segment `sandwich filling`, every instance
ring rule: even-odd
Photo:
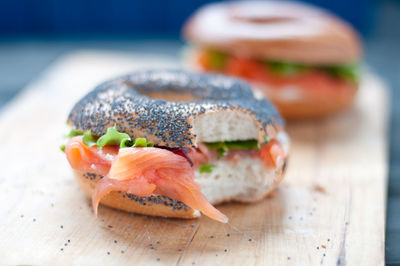
[[[357,88],[358,80],[358,64],[324,66],[312,65],[308,65],[296,63],[275,61],[270,61],[262,59],[256,59],[240,57],[220,51],[212,50],[199,50],[197,57],[197,62],[204,71],[209,71],[218,72],[234,76],[243,78],[251,82],[256,82],[268,84],[274,88],[281,88],[294,85],[302,89],[313,90],[317,92],[329,90],[344,90]]]
[[[107,129],[106,134],[98,138],[94,137],[90,131],[84,132],[73,130],[69,135],[70,139],[66,145],[62,147],[72,168],[79,171],[97,174],[103,177],[96,185],[92,198],[93,206],[97,214],[98,204],[104,196],[113,191],[122,191],[140,197],[147,197],[153,195],[166,196],[182,202],[192,208],[200,211],[205,215],[215,220],[226,223],[229,219],[214,207],[201,192],[201,187],[195,180],[195,171],[202,173],[208,173],[212,171],[215,163],[219,160],[229,160],[238,161],[244,156],[248,156],[261,159],[267,169],[279,169],[284,165],[285,153],[280,142],[275,139],[267,140],[261,146],[254,140],[205,143],[201,143],[195,148],[178,148],[158,147],[144,138],[131,139],[127,134],[119,132],[115,126]]]

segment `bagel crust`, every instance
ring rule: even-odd
[[[124,211],[146,215],[177,218],[195,218],[201,216],[200,212],[191,208],[183,203],[163,196],[137,197],[134,195],[119,191],[112,191],[101,199],[101,204],[116,209]],[[79,185],[88,197],[91,198],[97,183],[103,177],[93,173],[87,173],[75,170],[74,171],[75,177]]]
[[[362,53],[359,36],[351,26],[339,18],[324,10],[303,3],[275,1],[239,1],[237,2],[219,3],[207,5],[200,9],[188,20],[183,29],[184,38],[199,47],[219,50],[244,57],[309,64],[326,65],[337,65],[358,62]]]
[[[221,141],[230,140],[228,134],[215,136],[218,132],[222,132],[221,125],[227,119],[241,119],[249,124],[249,134],[231,135],[232,140],[248,139],[253,138],[262,143],[266,137],[274,138],[282,128],[283,121],[273,106],[265,100],[255,98],[249,84],[239,79],[212,74],[197,74],[180,71],[164,70],[160,71],[143,71],[120,77],[106,82],[100,85],[88,94],[73,107],[67,122],[75,128],[83,131],[90,130],[95,137],[105,134],[107,128],[115,125],[120,132],[126,133],[133,138],[144,137],[158,146],[165,146],[173,148],[182,147],[195,147],[199,141]],[[207,124],[209,119],[218,116],[219,122],[214,127],[216,133],[212,136],[208,133]],[[235,123],[225,125],[224,132],[235,134],[236,130],[226,130],[227,126],[241,127]],[[164,95],[167,100],[161,99]],[[229,139],[216,139],[225,137]]]

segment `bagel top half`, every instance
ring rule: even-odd
[[[198,10],[186,23],[183,30],[184,37],[189,41],[200,47],[219,50],[242,56],[271,60],[294,62],[307,64],[330,65],[338,65],[352,63],[359,61],[362,51],[358,34],[350,25],[334,15],[324,10],[303,3],[279,1],[241,1],[234,2],[210,4]]]
[[[144,137],[158,146],[164,146],[173,148],[182,147],[196,147],[198,142],[208,142],[255,139],[261,143],[265,142],[265,137],[272,139],[282,130],[283,122],[275,108],[266,100],[256,99],[247,83],[239,79],[227,77],[221,75],[201,74],[196,74],[175,70],[161,70],[159,71],[142,71],[120,77],[101,84],[77,103],[69,114],[68,123],[75,128],[84,131],[90,130],[94,136],[100,136],[106,133],[106,129],[115,125],[120,132],[124,132],[134,138]]]

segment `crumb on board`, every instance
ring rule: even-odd
[[[322,248],[326,249],[326,246],[325,245],[321,245]]]
[[[277,197],[278,193],[277,195],[277,190],[276,192],[275,190],[271,192],[265,197],[269,198],[273,198]]]
[[[313,189],[317,192],[321,193],[326,194],[327,192],[325,188],[325,187],[322,186],[317,184],[318,185],[314,185]]]

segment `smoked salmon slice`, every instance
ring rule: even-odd
[[[267,167],[272,168],[276,168],[280,169],[283,165],[284,163],[285,153],[282,146],[277,140],[274,139],[270,141],[259,150],[258,154],[260,158],[266,166]]]
[[[86,146],[82,141],[82,136],[77,136],[70,139],[65,147],[65,151],[68,161],[73,169],[85,172],[93,173],[105,176],[109,171],[113,160],[118,153],[119,147],[113,146],[106,146],[99,150],[96,146],[90,147]]]
[[[81,137],[75,137],[70,140],[66,146],[65,151],[69,162],[72,168],[82,171],[100,174],[105,176],[97,184],[92,197],[93,206],[96,212],[100,200],[106,195],[112,191],[123,191],[141,197],[149,196],[153,194],[166,196],[176,200],[181,201],[190,207],[199,210],[205,215],[215,220],[226,223],[228,218],[211,205],[206,198],[201,192],[201,188],[199,184],[195,182],[194,171],[187,159],[170,151],[165,149],[149,147],[137,148],[102,147],[104,148],[99,150],[96,146],[90,148],[83,144]]]

